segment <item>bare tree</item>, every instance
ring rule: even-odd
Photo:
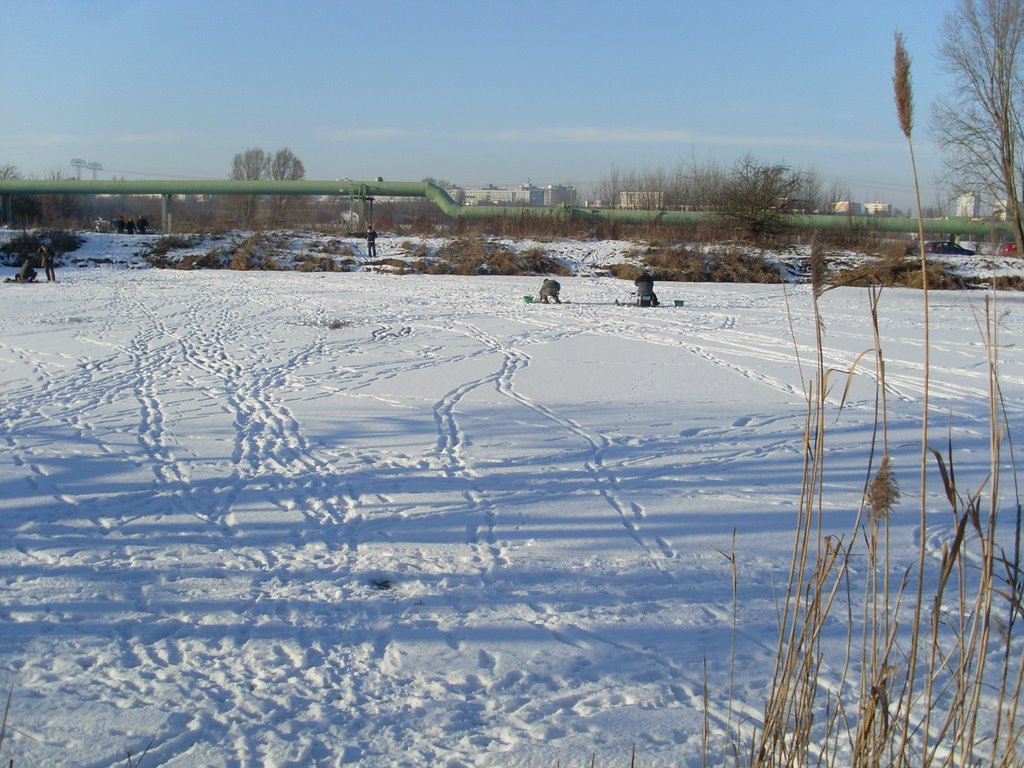
[[[932,106],[932,128],[937,141],[944,151],[949,174],[959,187],[977,187],[1005,204],[1007,221],[1012,227],[1018,253],[1024,253],[1024,234],[1020,197],[1022,130],[1021,122],[1022,86],[1020,67],[1024,34],[1024,4],[1019,0],[961,0],[960,5],[945,17],[940,57],[949,73],[954,76],[954,89],[948,100],[939,100]]]
[[[606,179],[599,181],[595,186],[595,190],[596,198],[601,201],[604,206],[609,207],[617,207],[619,202],[620,194],[623,190],[623,182],[621,176],[621,172],[616,166],[612,166],[610,176]]]
[[[257,148],[252,148],[234,156],[231,175],[231,180],[250,181],[257,181],[266,177],[271,159],[264,150]],[[239,196],[238,201],[242,223],[247,227],[251,228],[256,218],[258,207],[258,196],[252,195]]]
[[[231,180],[259,180],[266,177],[271,159],[264,150],[257,148],[252,148],[234,156],[232,167]]]
[[[643,210],[665,210],[674,202],[671,198],[671,183],[669,175],[662,169],[646,169],[637,181],[638,203],[637,207]]]
[[[841,182],[834,180],[826,191],[823,192],[821,212],[828,214],[834,213],[836,208],[836,204],[843,201],[852,202],[852,197],[849,187]],[[852,214],[852,210],[848,210],[848,214]]]
[[[273,180],[296,181],[306,178],[303,163],[286,147],[277,151],[272,158],[268,157],[269,161],[267,171],[269,178]],[[275,221],[279,224],[285,223],[294,197],[289,195],[277,195],[273,201]]]
[[[275,180],[301,180],[305,178],[305,172],[303,164],[287,147],[279,150],[269,159],[268,170],[269,178]]]
[[[800,174],[800,188],[797,194],[801,211],[805,213],[818,213],[824,210],[827,204],[827,194],[824,188],[824,183],[819,173],[815,170],[811,169]]]
[[[421,179],[422,182],[432,184],[443,189],[450,189],[456,187],[457,185],[450,181],[443,179],[428,176]]]
[[[735,165],[724,186],[722,211],[723,215],[744,227],[749,234],[755,237],[779,233],[783,229],[786,216],[793,211],[801,189],[804,185],[804,175],[785,166],[763,164],[748,154]]]
[[[685,200],[685,204],[690,210],[705,211],[715,211],[721,209],[727,175],[723,168],[714,161],[709,161],[702,164],[693,163],[688,173]]]

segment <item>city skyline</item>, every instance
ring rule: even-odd
[[[370,5],[299,0],[286,11],[271,2],[97,2],[0,0],[10,30],[0,90],[8,119],[0,139],[0,164],[13,164],[24,176],[44,178],[55,172],[102,178],[227,178],[233,156],[255,146],[271,152],[287,147],[303,162],[307,179],[358,178],[414,181],[429,177],[465,185],[565,184],[586,191],[616,171],[637,173],[712,163],[727,168],[746,155],[818,174],[826,183],[846,187],[853,199],[890,201],[899,209],[913,208],[913,175],[891,95],[893,35],[902,31],[911,55],[916,110],[914,138],[924,207],[946,204],[956,195],[941,184],[942,158],[926,134],[930,105],[951,87],[935,56],[943,18],[956,1],[885,3],[869,0],[851,8],[796,0],[774,8],[735,0],[714,4],[654,1],[625,6],[613,2],[419,3],[386,0]],[[70,165],[73,159],[100,165],[102,170]]]

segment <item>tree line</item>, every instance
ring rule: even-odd
[[[676,210],[719,213],[741,225],[753,235],[773,233],[783,226],[785,216],[792,214],[831,212],[833,203],[849,199],[849,193],[837,184],[827,187],[817,172],[792,168],[784,164],[766,163],[748,153],[728,169],[715,162],[679,164],[672,170],[656,169],[639,173],[613,168],[610,175],[595,186],[595,198],[605,207],[645,210]]]

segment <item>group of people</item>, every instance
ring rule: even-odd
[[[43,269],[48,282],[55,282],[55,256],[52,249],[43,243],[38,250],[40,264]],[[23,260],[19,273],[12,278],[6,278],[4,282],[35,283],[38,279],[38,275],[30,257],[26,256]]]
[[[147,234],[148,222],[145,216],[140,216],[137,221],[131,218],[126,221],[123,216],[118,216],[114,223],[118,234]]]
[[[636,288],[634,295],[638,306],[646,306],[655,307],[659,305],[659,301],[654,291],[654,277],[646,271],[633,282]],[[562,303],[560,297],[561,286],[556,280],[549,278],[543,281],[539,294],[540,303]]]

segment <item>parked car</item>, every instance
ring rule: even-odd
[[[1011,241],[1002,245],[999,249],[998,254],[1001,255],[1015,255],[1017,251],[1015,242]]]
[[[975,251],[965,248],[951,241],[930,241],[925,243],[925,249],[927,253],[945,255],[974,255]],[[906,255],[912,255],[918,253],[918,245],[910,245],[906,251]]]

